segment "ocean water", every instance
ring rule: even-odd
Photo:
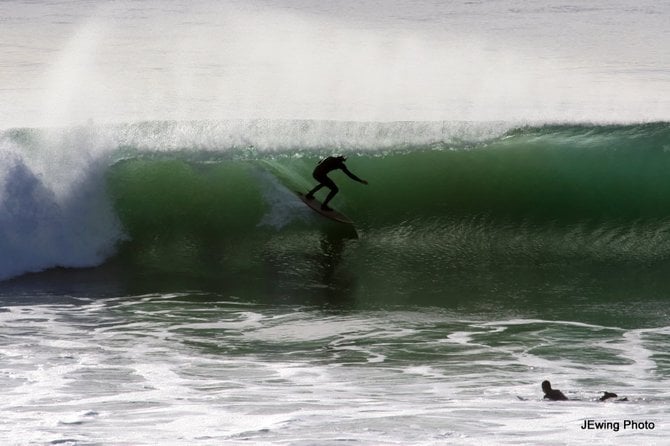
[[[263,444],[328,445],[669,444],[670,310],[670,8],[664,2],[638,1],[223,1],[4,1],[0,5],[0,377],[5,397],[0,406],[0,443],[11,445],[178,445]],[[314,187],[311,171],[320,158],[335,153],[347,154],[349,169],[370,182],[366,187],[334,172],[340,192],[331,204],[354,220],[354,228],[328,221],[307,208],[293,193]],[[540,384],[545,378],[566,394],[570,401],[545,401]],[[603,391],[617,392],[618,399],[598,402]]]

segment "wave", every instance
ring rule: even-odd
[[[523,125],[504,123],[430,122],[369,123],[318,121],[204,121],[196,122],[149,122],[111,126],[88,126],[66,129],[11,129],[0,135],[0,252],[0,279],[57,266],[78,267],[98,265],[116,254],[131,259],[131,268],[141,268],[149,258],[201,258],[203,250],[244,259],[245,241],[284,250],[294,249],[296,235],[327,232],[329,226],[299,202],[292,191],[311,188],[311,169],[321,157],[331,153],[346,153],[350,169],[371,183],[365,187],[336,172],[332,176],[342,189],[332,204],[352,218],[362,236],[358,249],[407,262],[458,265],[495,261],[502,264],[514,259],[532,263],[583,260],[605,262],[658,262],[670,257],[670,123]]]

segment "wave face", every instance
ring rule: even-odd
[[[392,271],[410,268],[435,270],[491,264],[642,263],[665,261],[670,255],[670,123],[620,125],[572,125],[517,126],[503,123],[373,123],[302,121],[232,121],[228,122],[156,122],[59,130],[14,129],[1,135],[0,213],[0,279],[57,266],[78,267],[98,265],[110,258],[120,258],[129,269],[154,268],[198,273],[213,268],[219,273],[267,267],[266,253],[272,252],[273,262],[281,262],[294,252],[309,252],[311,240],[337,240],[337,226],[314,215],[291,192],[312,187],[311,170],[320,158],[331,153],[346,153],[350,170],[371,183],[366,188],[338,172],[331,175],[342,190],[332,204],[354,220],[360,236],[351,255]]]

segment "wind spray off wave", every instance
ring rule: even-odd
[[[520,5],[516,2],[474,3],[395,1],[382,11],[363,2],[301,2],[300,7],[260,2],[176,1],[171,9],[161,8],[149,0],[136,3],[131,13],[122,4],[87,1],[66,7],[58,2],[3,2],[0,11],[3,18],[3,42],[17,50],[4,52],[6,63],[0,74],[0,128],[66,126],[86,122],[117,123],[159,120],[299,119],[365,121],[469,121],[600,122],[629,122],[668,120],[670,83],[664,73],[667,49],[662,38],[668,6],[662,1],[636,8],[600,1],[586,5]],[[62,18],[42,26],[32,23],[41,16]],[[631,25],[639,39],[620,38]]]
[[[99,265],[113,253],[117,242],[123,238],[121,227],[106,193],[105,170],[109,165],[88,150],[103,150],[104,147],[89,147],[96,144],[85,128],[66,131],[10,130],[0,136],[0,241],[0,280],[24,273],[54,267],[82,267]]]

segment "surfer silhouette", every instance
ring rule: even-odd
[[[569,400],[560,390],[556,389],[552,389],[550,382],[546,380],[542,382],[542,389],[544,393],[544,399],[548,399],[554,401],[558,401]],[[614,398],[618,398],[618,395],[615,393],[607,391],[603,391],[603,395],[597,400],[603,402]],[[623,402],[628,401],[627,396],[619,399],[615,401]]]
[[[542,381],[542,389],[544,393],[544,399],[547,399],[555,401],[568,400],[568,399],[560,390],[556,389],[552,389],[549,380]]]
[[[313,172],[313,178],[317,180],[319,184],[306,194],[307,199],[314,199],[314,194],[325,186],[331,190],[322,204],[321,209],[327,211],[333,210],[327,205],[340,190],[330,177],[328,177],[328,173],[338,169],[343,171],[348,176],[352,179],[363,184],[368,184],[368,182],[358,177],[348,170],[348,169],[344,163],[347,158],[341,155],[339,156],[330,156],[320,161],[315,168]]]

